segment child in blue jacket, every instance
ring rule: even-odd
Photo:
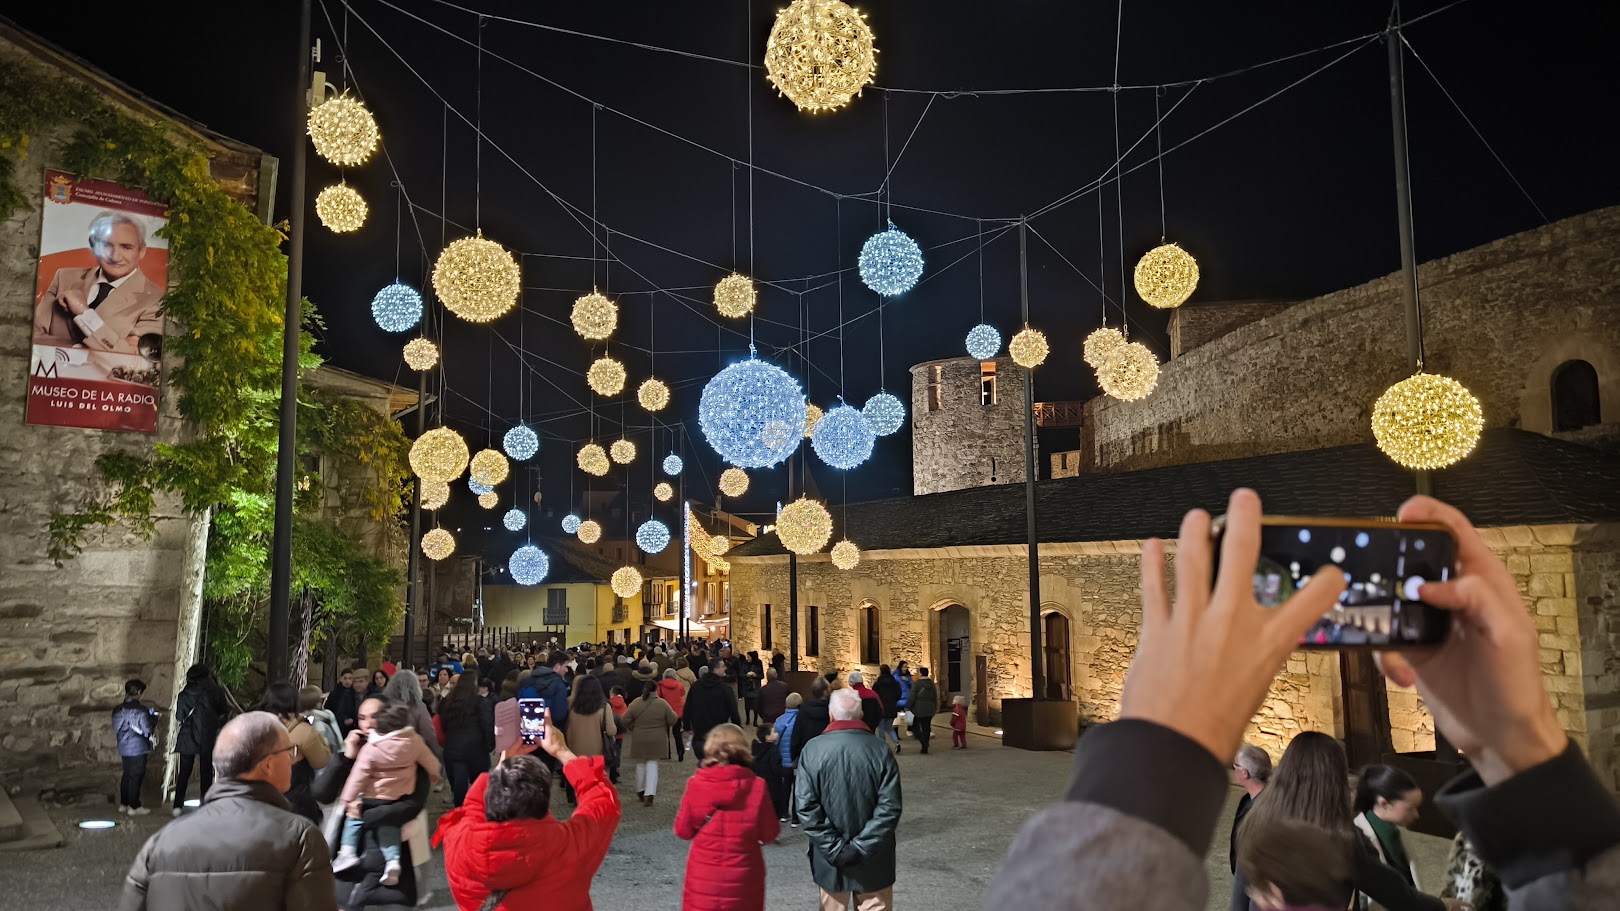
[[[780,751],[781,761],[781,769],[780,776],[786,792],[786,814],[780,819],[790,822],[791,827],[797,828],[799,824],[794,807],[795,779],[795,770],[793,765],[791,749],[794,724],[802,701],[802,696],[797,693],[790,693],[786,698],[786,710],[776,721],[773,730],[768,739],[776,744]]]
[[[122,766],[120,785],[120,812],[133,816],[147,815],[150,811],[141,805],[141,793],[148,757],[156,742],[154,719],[158,713],[140,702],[146,688],[144,681],[132,678],[124,684],[125,701],[112,712],[112,722]]]

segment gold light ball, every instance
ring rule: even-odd
[[[572,309],[571,320],[575,331],[582,337],[588,340],[604,340],[610,337],[617,327],[618,312],[616,304],[605,296],[594,291],[577,299]]]
[[[723,317],[738,318],[745,316],[753,310],[756,300],[756,292],[753,282],[749,278],[739,274],[733,273],[720,281],[715,288],[714,301],[718,311]]]
[[[1137,401],[1149,395],[1156,387],[1160,368],[1156,357],[1150,349],[1138,342],[1128,342],[1116,350],[1097,372],[1100,386],[1106,394],[1124,401]]]
[[[855,544],[847,540],[842,540],[831,548],[830,555],[833,563],[839,570],[851,570],[860,563],[860,550]]]
[[[425,533],[421,540],[420,545],[422,552],[428,559],[436,561],[442,560],[448,557],[455,551],[455,540],[452,534],[444,529],[432,529]]]
[[[669,405],[671,395],[669,387],[662,381],[655,378],[649,378],[638,387],[637,396],[639,404],[646,410],[653,412],[660,411]]]
[[[470,464],[470,477],[484,486],[494,487],[509,477],[510,465],[505,455],[495,449],[484,449],[472,457]]]
[[[339,167],[354,167],[365,163],[375,153],[380,136],[376,120],[363,103],[345,92],[321,103],[310,110],[307,119],[307,131],[318,155]]]
[[[427,510],[435,510],[445,505],[448,501],[450,494],[450,488],[448,482],[423,480],[420,484],[420,507]]]
[[[1430,470],[1450,466],[1469,454],[1477,443],[1483,428],[1483,414],[1479,400],[1464,386],[1451,378],[1420,371],[1412,376],[1393,385],[1380,396],[1373,408],[1372,427],[1379,448],[1397,463],[1409,469]]]
[[[741,468],[731,467],[726,469],[721,473],[718,484],[719,488],[723,494],[734,497],[743,495],[749,487],[749,477]]]
[[[1157,308],[1175,308],[1186,302],[1196,288],[1199,276],[1196,260],[1176,244],[1170,243],[1152,249],[1140,259],[1134,270],[1134,281],[1137,292],[1144,301]]]
[[[1031,328],[1025,328],[1014,336],[1008,347],[1009,354],[1016,364],[1027,369],[1032,369],[1041,365],[1048,356],[1049,350],[1046,338],[1041,331]]]
[[[580,469],[594,476],[604,476],[608,473],[610,465],[607,454],[603,447],[595,443],[586,443],[578,452],[576,460]]]
[[[467,465],[469,454],[467,446],[460,434],[448,427],[437,427],[424,432],[414,442],[409,453],[409,460],[412,470],[421,478],[428,481],[450,482],[459,477]]]
[[[875,72],[874,36],[863,15],[840,0],[796,0],[780,12],[768,38],[764,60],[770,83],[805,112],[831,111],[843,106],[872,82]]]
[[[673,486],[666,482],[658,482],[653,489],[653,496],[660,502],[668,502],[674,497],[674,491]]]
[[[600,540],[602,533],[602,526],[594,520],[588,520],[580,524],[576,533],[579,540],[586,544],[593,544]]]
[[[728,552],[732,542],[729,538],[723,535],[715,535],[710,538],[708,543],[707,552],[710,556],[718,558]]]
[[[815,426],[821,419],[824,415],[824,410],[813,404],[807,404],[806,409],[805,439],[811,438]]]
[[[1101,368],[1111,356],[1127,343],[1127,339],[1119,329],[1103,327],[1090,333],[1083,342],[1083,358],[1086,363],[1094,368]]]
[[[619,598],[628,599],[634,597],[640,593],[643,582],[642,574],[633,566],[624,566],[614,571],[609,582],[613,591]]]
[[[498,494],[492,491],[478,496],[477,501],[480,506],[486,509],[495,509],[499,502]]]
[[[431,369],[439,363],[439,352],[437,346],[431,341],[425,338],[416,338],[407,343],[403,348],[404,359],[409,367],[417,371],[426,371]]]
[[[599,395],[608,396],[616,395],[623,391],[626,380],[626,371],[622,363],[610,357],[603,356],[592,363],[587,374],[587,382],[591,389]]]
[[[832,519],[825,507],[817,501],[802,497],[782,508],[776,523],[776,531],[783,546],[801,556],[816,553],[826,546],[832,531]]]
[[[637,448],[633,442],[627,439],[622,438],[611,444],[610,453],[611,460],[615,463],[623,465],[631,463],[637,454]]]
[[[348,233],[356,231],[364,225],[369,210],[366,203],[357,191],[341,183],[329,186],[320,191],[315,200],[315,211],[322,224],[336,233]]]
[[[499,243],[483,238],[480,231],[477,236],[458,239],[447,246],[436,261],[433,274],[433,285],[440,299],[452,313],[474,323],[488,323],[504,315],[516,305],[521,284],[519,264]]]

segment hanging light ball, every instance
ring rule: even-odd
[[[994,358],[1001,348],[1002,338],[998,330],[988,324],[982,323],[973,327],[968,333],[966,339],[966,351],[972,357],[982,360]]]
[[[721,473],[718,484],[720,491],[727,496],[736,497],[743,495],[749,487],[749,477],[741,468],[730,467]]]
[[[371,306],[372,314],[377,325],[387,332],[405,332],[416,326],[421,320],[423,313],[423,301],[419,291],[398,281],[381,288],[374,297]]]
[[[480,231],[476,236],[458,239],[446,247],[436,261],[433,274],[433,285],[440,299],[451,312],[473,323],[488,323],[508,313],[516,304],[521,284],[519,264],[499,243],[483,238]]]
[[[414,442],[409,453],[409,462],[413,471],[424,480],[449,482],[459,477],[467,465],[469,453],[465,442],[458,432],[443,426],[424,431]]]
[[[709,538],[708,542],[707,553],[712,557],[719,557],[724,555],[729,549],[731,545],[730,539],[723,535],[716,535]]]
[[[1086,363],[1094,368],[1101,368],[1128,341],[1120,330],[1108,327],[1101,327],[1088,334],[1083,344],[1083,358]]]
[[[407,365],[414,370],[421,372],[429,370],[436,366],[439,360],[439,354],[437,346],[430,340],[420,337],[410,341],[404,346],[403,353]]]
[[[578,452],[576,461],[580,469],[594,476],[605,476],[609,470],[610,465],[606,452],[602,446],[593,442],[584,445]]]
[[[1420,371],[1393,385],[1380,396],[1373,406],[1372,427],[1379,448],[1397,463],[1409,469],[1428,470],[1448,467],[1469,454],[1477,443],[1483,428],[1483,413],[1479,400],[1463,385],[1448,377]]]
[[[812,448],[823,461],[836,468],[848,470],[856,467],[870,457],[875,443],[875,434],[864,418],[862,412],[846,404],[840,404],[827,413],[817,425],[812,436]]]
[[[1168,243],[1150,250],[1139,261],[1134,270],[1134,283],[1139,296],[1153,307],[1166,309],[1178,307],[1186,301],[1196,288],[1199,276],[1196,260],[1176,244]]]
[[[604,295],[594,291],[577,299],[571,313],[571,321],[576,332],[583,338],[590,340],[604,340],[610,337],[617,327],[618,312],[616,304]]]
[[[626,380],[626,372],[622,363],[605,355],[592,363],[587,374],[587,382],[591,389],[599,395],[608,396],[616,395],[623,391]]]
[[[1026,327],[1014,336],[1008,347],[1009,353],[1016,364],[1027,369],[1032,369],[1041,365],[1047,357],[1049,352],[1047,340],[1043,333],[1038,330]]]
[[[830,551],[831,560],[836,567],[841,570],[851,570],[860,563],[860,550],[856,545],[846,539],[841,541],[833,546]]]
[[[442,560],[448,557],[455,551],[455,540],[452,534],[446,530],[436,528],[425,533],[420,542],[421,551],[428,559],[436,561]]]
[[[574,534],[582,527],[582,521],[580,517],[575,514],[570,513],[561,520],[561,528],[567,534]]]
[[[476,496],[481,496],[487,494],[492,493],[494,489],[491,485],[484,484],[475,478],[469,477],[467,484],[471,492]]]
[[[643,581],[642,575],[635,567],[625,566],[616,570],[611,576],[610,585],[614,593],[620,598],[627,599],[634,597],[640,593]]]
[[[805,421],[806,407],[802,390],[797,381],[780,368],[752,357],[727,367],[709,381],[701,396],[699,417],[701,429],[708,442],[727,462],[745,468],[774,466],[788,457],[794,449]],[[767,445],[763,437],[764,427],[774,421],[780,421],[792,429],[787,440],[776,446]]]
[[[674,497],[674,488],[667,482],[658,482],[653,489],[653,496],[660,502],[668,502]]]
[[[649,378],[638,387],[637,398],[640,405],[649,412],[657,412],[668,406],[671,394],[668,386],[661,380],[654,378]]]
[[[637,448],[633,442],[622,438],[611,444],[610,451],[610,456],[613,462],[622,465],[632,463],[637,453]]]
[[[374,153],[378,145],[380,134],[375,119],[364,103],[345,92],[329,99],[310,109],[307,120],[307,131],[318,155],[339,167],[353,167],[365,163]]]
[[[738,318],[748,315],[753,309],[756,302],[756,291],[752,280],[740,274],[733,273],[720,281],[715,288],[714,301],[718,311],[723,317]]]
[[[1099,384],[1106,395],[1125,401],[1137,401],[1149,395],[1157,385],[1160,367],[1156,357],[1150,349],[1138,342],[1126,342],[1097,371]]]
[[[638,527],[635,538],[638,548],[648,554],[656,554],[661,552],[670,544],[671,534],[669,528],[661,521],[654,519],[649,519]]]
[[[776,531],[781,542],[788,550],[802,556],[818,552],[825,546],[831,535],[832,521],[830,514],[820,502],[803,496],[782,508],[777,518]]]
[[[448,482],[423,480],[420,483],[420,490],[419,501],[421,508],[428,510],[435,510],[445,505],[448,501],[450,494]]]
[[[803,112],[832,111],[849,103],[874,77],[876,52],[873,34],[863,14],[839,0],[796,0],[780,12],[768,38],[764,60],[769,82]]]
[[[777,449],[787,444],[793,437],[792,429],[783,421],[774,420],[767,423],[761,431],[761,440],[768,448]]]
[[[479,495],[478,502],[481,507],[487,509],[494,509],[499,503],[499,497],[494,491]]]
[[[904,425],[906,412],[903,403],[895,396],[886,392],[881,392],[869,399],[863,407],[861,413],[864,420],[873,433],[878,436],[884,436],[894,433]]]
[[[667,475],[674,476],[678,476],[684,467],[683,461],[678,455],[671,453],[665,457],[662,463],[662,469]]]
[[[470,477],[491,488],[505,480],[510,474],[509,462],[503,454],[493,449],[484,449],[472,457],[470,465]]]
[[[806,417],[804,437],[808,439],[812,436],[816,425],[824,416],[825,412],[820,407],[813,404],[808,404],[806,410]]]
[[[357,191],[342,182],[325,188],[317,194],[315,201],[315,211],[324,226],[336,233],[350,233],[356,231],[364,225],[369,211],[367,204]]]
[[[872,235],[864,244],[858,258],[858,268],[861,279],[870,289],[885,297],[894,297],[904,294],[916,285],[923,272],[923,258],[918,244],[908,235],[896,228],[891,221],[887,230]]]
[[[587,520],[580,524],[576,531],[578,539],[584,544],[594,544],[601,538],[603,531],[601,525],[594,520]]]
[[[514,582],[520,585],[530,586],[538,584],[545,579],[549,572],[549,559],[543,551],[530,543],[516,549],[509,558],[508,567]]]
[[[503,448],[508,456],[518,461],[525,461],[535,455],[539,448],[539,439],[535,431],[524,424],[520,423],[508,430],[503,439]]]
[[[507,511],[503,517],[503,524],[509,531],[521,531],[527,524],[527,514],[520,508],[513,507]]]

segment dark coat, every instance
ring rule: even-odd
[[[175,743],[175,752],[184,755],[206,755],[212,752],[217,736],[225,721],[228,710],[225,694],[220,686],[210,678],[188,683],[177,698],[176,712],[179,728]]]
[[[724,723],[740,724],[736,695],[731,686],[711,672],[702,676],[686,696],[684,717],[696,734],[700,734]]]
[[[535,667],[531,674],[520,681],[518,696],[524,698],[544,698],[553,724],[562,725],[566,723],[570,686],[565,680],[548,666]]]
[[[786,711],[786,701],[790,692],[786,684],[778,679],[767,682],[761,687],[757,701],[757,710],[764,724],[768,725],[772,723]]]
[[[397,801],[362,800],[362,833],[360,851],[360,864],[334,876],[338,902],[343,908],[356,909],[371,906],[415,905],[418,895],[414,864],[427,858],[412,858],[410,841],[402,841],[400,847],[401,871],[399,881],[392,887],[379,884],[386,864],[376,833],[378,826],[402,827],[420,814],[432,790],[431,780],[425,770],[418,768],[415,790],[412,794]],[[339,751],[315,777],[310,790],[315,799],[325,803],[336,802],[353,767],[353,762]],[[335,853],[337,844],[329,841],[327,848]]]
[[[796,767],[805,745],[812,739],[823,733],[830,722],[829,703],[827,699],[812,699],[802,703],[795,718],[791,741],[790,757]]]
[[[493,706],[486,699],[477,699],[473,705],[474,710],[463,717],[452,719],[441,714],[440,718],[445,737],[444,756],[447,761],[466,762],[480,769],[487,767],[488,756],[494,747],[494,729]],[[555,708],[552,716],[555,724]]]
[[[939,698],[937,686],[932,678],[925,678],[919,677],[914,681],[910,700],[912,713],[919,717],[931,717],[939,713]]]
[[[872,688],[882,702],[881,717],[888,719],[894,719],[899,715],[902,696],[902,688],[898,679],[891,674],[883,674],[878,677]]]
[[[820,736],[804,747],[796,767],[796,794],[799,819],[808,838],[812,878],[820,888],[832,893],[876,892],[893,886],[896,878],[896,830],[901,814],[901,789],[899,767],[887,743],[871,735],[860,722],[835,722]],[[857,862],[841,868],[832,862],[850,844],[861,853]]]

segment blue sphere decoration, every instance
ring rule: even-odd
[[[700,427],[710,445],[730,464],[743,468],[771,467],[785,460],[797,447],[804,434],[806,419],[806,399],[798,381],[780,368],[751,356],[745,360],[727,367],[709,381],[702,394],[699,413]],[[779,421],[790,429],[784,437],[764,433],[766,425]]]
[[[469,489],[475,494],[481,496],[493,492],[493,487],[482,483],[473,478],[469,477],[468,482]]]
[[[980,360],[987,360],[995,357],[1000,351],[1002,340],[1000,333],[992,326],[982,323],[972,328],[966,336],[966,349],[969,355]]]
[[[575,514],[570,513],[569,515],[565,516],[561,522],[562,530],[567,534],[572,535],[576,533],[582,524],[581,518]]]
[[[520,547],[511,554],[508,565],[514,582],[526,586],[535,585],[543,581],[549,572],[549,558],[537,547],[531,544]]]
[[[515,507],[507,511],[503,518],[503,523],[508,530],[513,531],[520,531],[527,525],[527,517],[525,512],[521,509]]]
[[[671,534],[667,526],[661,521],[654,519],[649,519],[638,527],[636,534],[636,542],[638,547],[647,554],[656,554],[661,552],[670,544]]]
[[[372,314],[377,325],[385,331],[398,333],[410,330],[420,323],[423,313],[423,301],[419,292],[407,285],[396,282],[379,289],[372,302]]]
[[[860,411],[846,404],[841,404],[826,413],[813,430],[811,441],[813,449],[822,460],[833,467],[845,470],[855,468],[870,457],[875,443],[875,435]]]
[[[864,243],[858,259],[858,268],[861,279],[872,290],[885,297],[894,297],[904,294],[916,285],[923,272],[923,258],[918,244],[908,235],[896,228],[891,220],[887,230],[873,235]]]
[[[503,438],[503,448],[506,454],[511,458],[518,461],[524,461],[532,457],[539,450],[539,439],[535,431],[524,424],[520,423],[509,430]]]
[[[662,463],[662,469],[668,476],[678,476],[683,469],[684,465],[682,460],[678,455],[671,453],[665,457]]]
[[[863,419],[874,434],[878,436],[885,436],[895,432],[904,424],[906,413],[905,407],[897,397],[886,392],[881,392],[868,400],[861,412]]]

